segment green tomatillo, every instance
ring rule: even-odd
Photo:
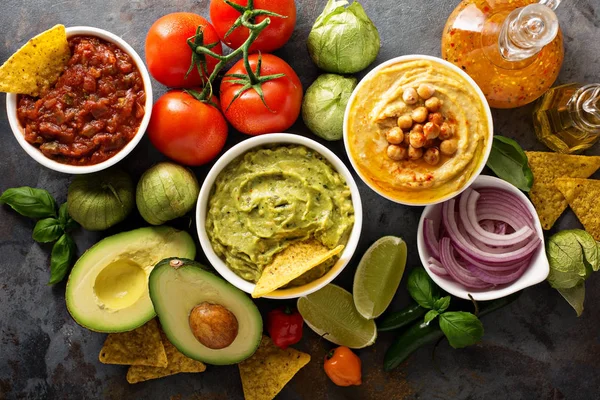
[[[108,229],[126,218],[134,207],[134,185],[130,176],[124,171],[117,169],[111,169],[103,171],[75,177],[69,187],[67,201],[69,215],[86,230],[97,231]]]

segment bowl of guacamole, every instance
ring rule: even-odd
[[[316,291],[333,280],[349,262],[357,246],[362,224],[362,206],[357,186],[348,169],[338,157],[325,147],[310,139],[297,135],[280,133],[259,136],[243,141],[226,152],[215,164],[208,174],[201,188],[197,205],[197,226],[200,243],[210,263],[229,283],[250,294],[265,268],[272,263],[276,256],[291,246],[308,240],[330,249],[343,245],[343,251],[338,255],[328,259],[265,297],[282,299],[300,297]]]

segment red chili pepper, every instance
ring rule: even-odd
[[[292,310],[289,306],[284,306],[273,310],[267,315],[267,329],[271,338],[275,344],[282,349],[286,349],[290,345],[297,343],[301,340],[303,332],[303,318],[297,310]]]

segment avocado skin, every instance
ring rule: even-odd
[[[169,340],[181,353],[195,360],[214,365],[227,365],[236,364],[252,356],[258,347],[262,337],[263,325],[262,318],[258,309],[247,294],[238,289],[220,277],[211,268],[189,259],[172,257],[160,261],[151,272],[149,280],[149,288],[150,296],[164,332]],[[208,349],[195,339],[190,328],[188,318],[192,307],[208,300],[213,303],[223,305],[236,316],[239,324],[238,338],[228,347],[217,350]],[[204,294],[211,291],[205,285],[209,286],[221,295],[207,299]],[[185,301],[193,306],[188,309],[181,309]],[[164,280],[170,280],[172,285],[164,285]],[[176,281],[182,288],[174,289]],[[179,318],[173,317],[179,314]]]
[[[196,247],[192,237],[186,232],[166,226],[159,227],[146,227],[120,233],[104,238],[85,251],[77,261],[71,271],[66,286],[65,297],[67,309],[72,318],[81,326],[92,331],[104,333],[116,333],[130,331],[143,325],[156,315],[148,295],[142,307],[137,308],[133,314],[129,314],[120,310],[111,317],[108,324],[104,318],[95,319],[90,317],[91,314],[106,315],[98,304],[94,302],[95,294],[86,290],[83,294],[85,279],[95,279],[102,270],[110,264],[103,264],[97,261],[96,256],[103,260],[107,254],[112,252],[116,259],[119,255],[128,260],[126,248],[130,250],[137,245],[139,250],[145,249],[151,255],[157,252],[156,248],[151,247],[159,243],[163,245],[165,251],[173,255],[180,255],[186,257],[196,257]],[[156,259],[143,266],[151,270],[156,263]],[[135,262],[140,261],[134,257],[129,257]],[[89,273],[89,269],[94,269],[93,273]],[[159,261],[163,256],[156,257]]]

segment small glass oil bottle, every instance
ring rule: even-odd
[[[533,117],[535,131],[538,139],[554,151],[567,154],[578,153],[590,147],[600,139],[600,84],[590,84],[586,85],[576,84],[567,84],[550,89],[538,101],[534,110]]]

